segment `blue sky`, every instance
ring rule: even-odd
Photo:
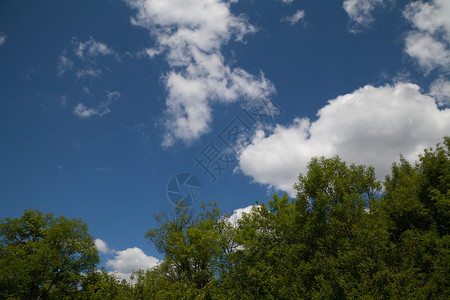
[[[151,0],[39,1],[5,0],[0,2],[0,217],[19,217],[25,208],[86,220],[102,252],[102,263],[125,278],[132,269],[152,266],[162,257],[144,237],[145,231],[156,225],[152,214],[172,207],[166,192],[172,176],[185,172],[194,175],[202,184],[202,193],[193,207],[199,210],[199,201],[215,201],[225,213],[270,199],[273,192],[293,194],[292,184],[312,156],[338,154],[347,161],[375,166],[380,179],[389,172],[390,165],[402,153],[412,161],[422,149],[436,144],[450,129],[450,6],[449,0],[417,1],[367,0],[324,1],[274,0],[255,1],[183,0]]]

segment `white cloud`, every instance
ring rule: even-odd
[[[176,140],[181,140],[187,144],[191,143],[210,130],[212,115],[210,105],[212,101],[230,103],[242,98],[250,101],[259,98],[267,97],[275,91],[273,84],[266,79],[262,73],[258,76],[254,76],[239,68],[233,69],[226,65],[220,48],[234,38],[241,41],[245,35],[257,31],[243,17],[233,15],[230,11],[230,2],[215,0],[126,0],[129,6],[137,11],[136,16],[130,21],[135,25],[147,28],[155,38],[157,43],[156,47],[146,50],[147,54],[152,57],[158,54],[164,54],[171,70],[165,75],[165,83],[168,94],[166,101],[165,119],[164,123],[166,130],[163,146],[171,146]]]
[[[305,14],[304,10],[297,10],[292,16],[288,16],[282,19],[283,22],[287,22],[291,25],[294,25],[298,23],[299,21],[304,19]]]
[[[145,53],[151,58],[152,58],[157,55],[159,55],[162,51],[158,49],[150,48],[149,48],[145,50]]]
[[[72,70],[78,79],[99,77],[102,73],[102,69],[106,69],[102,65],[98,63],[97,59],[102,56],[113,57],[116,61],[120,61],[120,56],[113,50],[105,44],[97,41],[92,37],[88,40],[84,42],[79,41],[77,37],[73,37],[71,42],[73,46],[72,51],[69,52],[64,49],[58,58],[57,67],[57,72],[58,76],[61,76],[67,72]]]
[[[446,80],[444,77],[440,77],[440,78],[434,81],[431,86],[429,94],[434,97],[438,100],[438,104],[442,106],[449,105],[450,105],[450,81]]]
[[[88,68],[86,69],[82,69],[78,70],[76,74],[77,78],[90,77],[98,77],[101,75],[102,71],[99,69],[94,69]]]
[[[238,221],[242,218],[244,214],[250,214],[254,205],[251,205],[244,208],[237,209],[233,211],[233,213],[227,220],[235,227],[238,225]]]
[[[96,239],[95,241],[95,245],[98,251],[104,254],[116,253],[115,252],[115,251],[109,248],[106,242],[100,239]]]
[[[112,55],[117,56],[117,54],[109,47],[105,44],[97,41],[91,36],[89,40],[85,42],[81,42],[76,38],[71,39],[74,46],[74,51],[77,56],[83,59],[86,58],[94,58],[99,56],[103,56]]]
[[[58,59],[57,68],[57,72],[58,76],[62,76],[65,72],[70,71],[73,67],[73,61],[69,59],[66,55],[66,53],[62,52],[64,53],[60,55]]]
[[[62,107],[65,108],[66,108],[68,103],[67,96],[65,95],[61,95],[63,96],[60,96],[57,100]]]
[[[7,37],[5,33],[4,32],[0,32],[0,47],[4,45],[7,39]]]
[[[112,267],[113,269],[112,273],[121,279],[129,280],[131,275],[133,271],[144,270],[150,269],[158,265],[161,262],[156,258],[151,256],[147,256],[140,248],[135,247],[133,248],[129,248],[125,250],[116,252],[116,256],[106,262],[106,267]]]
[[[121,98],[121,96],[120,92],[116,91],[111,91],[113,92],[107,91],[106,97],[110,100],[117,100]]]
[[[96,115],[100,117],[101,117],[107,114],[111,111],[110,107],[113,101],[121,98],[121,96],[120,92],[116,91],[111,92],[107,90],[106,96],[107,100],[101,102],[95,107],[88,108],[82,103],[78,103],[74,108],[74,115],[75,115],[80,118],[89,118]]]
[[[276,1],[280,1],[286,4],[290,4],[293,3],[294,0],[278,0]]]
[[[432,69],[439,68],[446,71],[450,71],[450,1],[446,0],[434,0],[429,2],[415,1],[406,6],[404,13],[405,18],[409,20],[416,30],[407,34],[405,41],[405,52],[410,56],[417,61],[420,66],[425,70],[426,76]]]
[[[91,95],[90,89],[88,87],[84,86],[82,89],[83,93],[85,93],[87,95]]]
[[[347,13],[350,19],[351,25],[350,32],[357,33],[363,29],[368,28],[374,19],[372,15],[373,10],[376,8],[384,5],[384,0],[345,0],[343,3],[343,8]]]
[[[450,41],[450,2],[447,0],[433,0],[429,2],[415,1],[406,6],[404,11],[404,15],[418,30],[432,34],[441,33],[444,39],[448,42]]]
[[[426,33],[414,31],[408,34],[405,40],[405,50],[408,55],[416,59],[418,63],[424,70],[427,75],[431,70],[432,70],[438,67],[442,67],[446,69],[450,69],[450,52],[445,44],[437,40],[432,36]]]
[[[87,107],[82,103],[78,103],[74,108],[74,112],[73,110],[74,115],[80,118],[89,118],[96,115],[100,117],[101,117],[110,112],[110,108],[109,107],[111,103],[109,100],[108,101],[102,102],[96,107],[92,108],[93,107],[89,108]]]
[[[296,118],[289,127],[278,125],[272,133],[267,135],[262,131],[257,131],[251,144],[242,150],[239,157],[240,167],[244,174],[252,177],[254,181],[288,192],[294,197],[292,186],[296,181],[298,174],[306,172],[306,166],[311,157],[323,155],[329,157],[337,154],[344,160],[349,162],[374,166],[380,180],[389,173],[392,162],[397,161],[400,154],[413,161],[424,148],[431,146],[440,141],[444,135],[450,133],[450,109],[439,110],[434,99],[420,93],[418,86],[410,83],[399,83],[394,86],[375,87],[368,85],[350,94],[340,96],[331,101],[318,112],[318,119],[312,123],[307,119]]]

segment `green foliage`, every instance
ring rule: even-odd
[[[165,254],[165,258],[160,268],[167,278],[175,282],[182,281],[189,285],[194,285],[198,288],[202,288],[228,266],[226,257],[232,250],[231,240],[226,234],[228,227],[225,220],[221,216],[220,212],[216,204],[209,204],[210,210],[206,204],[202,204],[202,211],[196,216],[186,207],[182,204],[175,207],[174,215],[170,218],[164,213],[155,215],[156,220],[162,225],[160,227],[152,229],[147,232],[146,236],[155,246],[158,251]]]
[[[443,146],[438,144],[435,149],[426,149],[414,166],[402,157],[399,163],[393,164],[391,176],[386,177],[385,186],[386,191],[381,203],[386,214],[392,244],[392,261],[389,267],[394,271],[393,281],[390,286],[392,294],[397,297],[442,298],[450,293],[450,280],[448,271],[450,267],[449,243],[450,201],[450,137],[445,137]]]
[[[82,287],[82,292],[78,298],[81,299],[96,299],[100,300],[105,299],[133,299],[133,286],[124,280],[120,281],[113,275],[107,273],[103,268],[100,270],[92,274],[89,277],[87,281],[85,281]]]
[[[369,288],[374,282],[361,282],[361,277],[369,278],[377,272],[379,255],[375,249],[385,247],[380,239],[387,235],[384,228],[370,217],[378,214],[376,204],[380,191],[380,184],[375,179],[374,169],[362,166],[348,165],[337,157],[327,159],[322,157],[313,159],[309,164],[307,175],[300,175],[299,180],[295,187],[298,191],[297,198],[290,200],[287,195],[279,198],[276,194],[267,206],[263,204],[242,220],[237,238],[244,248],[236,279],[232,283],[241,284],[240,289],[246,289],[255,298],[291,299],[296,298],[342,298],[363,294],[361,290]],[[373,261],[367,261],[367,255],[372,255]]]
[[[0,222],[0,298],[27,299],[36,299],[40,298],[53,299],[61,299],[67,297],[73,297],[79,293],[79,288],[94,270],[98,262],[98,256],[93,239],[88,233],[87,224],[78,219],[69,220],[63,216],[56,218],[49,214],[45,215],[38,211],[26,210],[21,218],[15,219],[6,218]]]
[[[86,236],[86,228],[73,231],[70,221],[27,211],[20,220],[7,220],[1,224],[0,289],[0,298],[11,295],[17,298],[38,298],[121,299],[397,299],[448,299],[450,295],[450,237],[449,233],[450,209],[450,139],[446,137],[443,144],[426,150],[413,165],[403,157],[392,166],[392,171],[383,184],[377,181],[373,167],[349,164],[338,158],[313,158],[308,165],[308,173],[299,175],[296,185],[297,196],[293,199],[275,194],[270,201],[255,206],[234,225],[220,212],[216,204],[203,205],[199,214],[182,205],[177,206],[171,214],[161,213],[155,216],[160,225],[148,231],[146,236],[164,256],[164,261],[152,270],[134,272],[132,282],[121,281],[105,271],[91,273],[96,256],[82,258],[82,252],[71,260],[66,258],[79,241],[86,241],[84,249],[92,249],[92,239]],[[59,267],[69,262],[70,269]],[[65,270],[59,276],[57,270]]]

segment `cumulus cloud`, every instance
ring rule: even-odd
[[[307,119],[296,118],[290,126],[278,125],[270,135],[258,130],[251,143],[242,150],[239,156],[240,169],[256,182],[287,192],[294,196],[293,186],[300,172],[305,173],[307,164],[312,157],[323,155],[329,157],[336,155],[349,162],[374,166],[380,179],[389,173],[392,162],[397,161],[400,154],[413,161],[424,148],[431,146],[440,141],[444,135],[450,133],[450,109],[439,110],[434,98],[421,93],[418,86],[410,83],[399,83],[393,86],[376,87],[368,85],[347,95],[340,96],[332,100],[318,112],[316,121],[311,122]]]
[[[230,2],[214,0],[125,0],[131,8],[136,9],[136,15],[131,20],[132,24],[146,28],[156,40],[156,46],[146,51],[150,58],[158,54],[163,55],[169,65],[170,69],[164,77],[165,84],[168,94],[166,99],[165,122],[166,133],[163,142],[163,146],[172,146],[178,139],[188,144],[196,140],[202,135],[209,131],[212,118],[211,101],[226,103],[234,102],[241,98],[250,101],[266,98],[275,91],[273,84],[265,78],[263,74],[253,75],[240,68],[232,68],[225,64],[221,48],[232,39],[242,41],[245,35],[256,31],[254,27],[248,23],[244,17],[233,15],[230,10]]]
[[[450,2],[446,0],[433,0],[428,2],[417,1],[413,2],[406,6],[404,13],[405,16],[418,30],[432,34],[441,33],[446,41],[450,41]]]
[[[294,0],[278,0],[276,1],[280,1],[286,4],[290,4],[293,3]]]
[[[450,68],[450,51],[444,43],[437,40],[432,36],[426,33],[419,32],[413,31],[408,34],[405,40],[405,52],[410,56],[415,59],[418,63],[424,70],[427,75],[431,70],[432,70],[438,67],[442,67],[446,69]]]
[[[115,253],[115,251],[109,248],[106,242],[100,239],[96,239],[95,241],[95,245],[98,251],[104,254]]]
[[[290,25],[294,25],[298,23],[299,21],[304,19],[305,14],[304,10],[297,10],[293,15],[289,16],[286,17],[281,20],[284,22],[286,22],[290,24]]]
[[[429,2],[416,1],[407,5],[403,13],[406,19],[409,20],[415,29],[407,34],[405,40],[405,52],[419,63],[427,75],[432,69],[440,68],[445,71],[450,71],[450,2],[447,0],[434,0]]]
[[[374,20],[372,13],[376,8],[384,5],[384,0],[345,0],[343,3],[343,8],[347,13],[350,19],[350,31],[354,33],[360,32],[361,30],[369,27]]]
[[[150,269],[158,265],[161,262],[156,258],[151,256],[147,256],[140,248],[135,247],[120,251],[116,251],[110,248],[106,242],[100,239],[95,239],[95,245],[98,251],[104,254],[112,254],[115,256],[111,259],[107,259],[106,266],[112,268],[110,274],[114,274],[116,276],[121,279],[129,280],[131,275],[133,271],[144,270]]]
[[[133,271],[144,270],[150,269],[155,267],[159,264],[159,260],[156,258],[151,256],[147,256],[140,248],[135,247],[134,248],[130,248],[121,251],[117,251],[115,257],[111,259],[106,262],[106,266],[113,268],[112,274],[115,274],[118,278],[123,279],[129,280],[131,275]]]
[[[0,32],[0,47],[4,45],[6,41],[7,37],[5,33],[4,32]]]
[[[251,213],[252,209],[254,206],[255,205],[251,205],[244,208],[240,208],[233,211],[233,214],[226,220],[229,222],[235,227],[237,226],[238,222],[243,216],[244,214],[248,214]]]

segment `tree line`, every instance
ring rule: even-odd
[[[416,163],[412,164],[402,157],[392,165],[391,174],[382,182],[377,181],[374,168],[362,165],[349,164],[336,157],[316,157],[309,162],[306,174],[300,174],[294,187],[297,193],[296,198],[275,195],[266,203],[256,203],[251,212],[234,223],[220,211],[216,203],[203,204],[197,213],[180,203],[169,213],[162,212],[154,216],[160,225],[149,230],[145,236],[164,256],[164,260],[154,269],[135,271],[130,282],[120,280],[103,269],[98,270],[99,257],[86,223],[81,220],[42,214],[38,211],[26,210],[20,219],[3,219],[0,224],[0,299],[355,299],[449,299],[450,292],[450,137],[445,137],[442,144],[424,150]]]

